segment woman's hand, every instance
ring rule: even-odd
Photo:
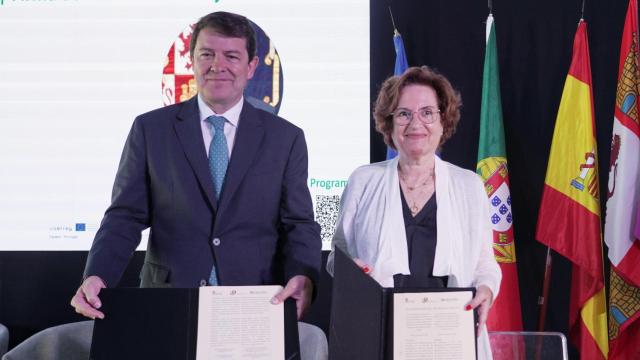
[[[485,285],[480,285],[476,290],[476,294],[474,298],[468,303],[465,309],[470,310],[478,308],[478,323],[480,328],[485,324],[488,316],[489,311],[493,301],[493,294],[491,290]]]
[[[365,274],[370,274],[372,271],[372,267],[364,262],[358,258],[353,258],[353,260],[356,264],[359,268],[360,267]]]

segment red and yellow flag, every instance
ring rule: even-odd
[[[580,21],[574,40],[572,61],[566,80],[556,121],[535,238],[570,260],[573,264],[570,304],[570,317],[569,330],[572,341],[580,351],[582,359],[606,359],[608,352],[607,325],[607,314],[604,285],[598,178],[597,151],[595,132],[591,74],[586,22]]]

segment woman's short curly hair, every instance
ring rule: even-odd
[[[396,110],[402,90],[409,85],[423,85],[433,88],[436,92],[443,130],[439,145],[442,146],[454,133],[460,118],[460,108],[462,104],[460,95],[452,86],[446,77],[426,66],[408,68],[402,75],[390,77],[383,83],[374,106],[374,110],[373,114],[375,123],[376,130],[383,135],[384,141],[390,147],[397,150],[391,136],[393,129],[393,124],[392,113]]]

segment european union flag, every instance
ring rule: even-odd
[[[402,38],[400,34],[397,30],[394,30],[394,34],[393,39],[396,55],[394,71],[394,75],[397,76],[402,74],[407,70],[408,66],[407,60]],[[390,147],[387,147],[387,159],[391,159],[397,156],[397,152]]]
[[[405,51],[402,38],[399,32],[396,30],[393,38],[396,55],[395,65],[394,70],[394,75],[400,75],[405,72],[408,67]]]
[[[76,223],[75,226],[75,231],[86,231],[86,224],[84,223]]]

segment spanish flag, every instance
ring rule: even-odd
[[[587,34],[587,24],[581,19],[574,40],[572,60],[564,88],[556,121],[538,219],[536,237],[541,242],[570,260],[573,264],[570,304],[570,317],[569,330],[571,339],[580,352],[582,359],[606,359],[608,354],[607,315],[604,285],[598,178],[598,162],[595,132],[591,75]]]

